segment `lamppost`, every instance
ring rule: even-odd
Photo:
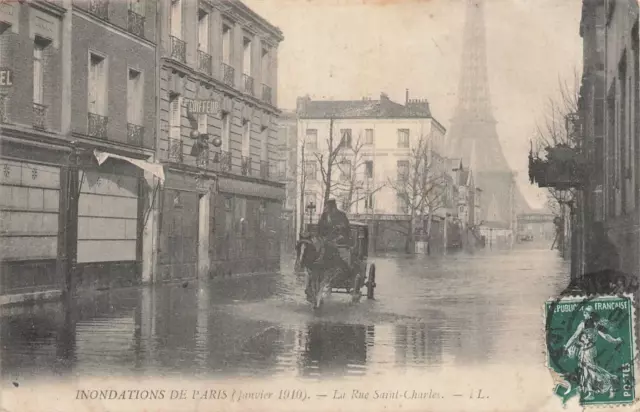
[[[310,226],[313,222],[312,221],[313,213],[315,212],[316,208],[315,202],[311,201],[307,204],[306,209],[309,214],[309,222]]]

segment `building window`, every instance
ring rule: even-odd
[[[181,118],[182,96],[177,94],[173,94],[170,98],[169,130],[169,134],[170,138],[175,139],[181,139]]]
[[[222,142],[221,151],[228,151],[230,146],[230,114],[224,111],[222,114]]]
[[[269,129],[265,127],[265,128],[262,129],[261,136],[261,160],[264,161],[268,161],[268,135]]]
[[[370,193],[365,197],[365,209],[372,209],[374,208],[373,195],[374,194]]]
[[[247,120],[244,120],[243,123],[242,149],[242,156],[246,156],[246,157],[250,156],[250,150],[251,128],[251,122]]]
[[[40,38],[36,37],[34,44],[33,55],[33,102],[37,104],[44,104],[44,91],[45,83],[44,79],[45,73],[45,52],[48,42],[47,42]]]
[[[398,148],[409,148],[409,135],[410,137],[409,129],[398,129]]]
[[[409,162],[405,160],[400,160],[398,161],[397,162],[397,177],[398,181],[402,182],[408,180],[409,170]]]
[[[366,161],[365,162],[365,174],[366,178],[373,178],[373,161],[369,160],[368,160]]]
[[[352,165],[351,160],[345,159],[340,163],[341,177],[342,180],[349,180],[351,177],[351,171]]]
[[[248,75],[246,76],[251,76],[252,72],[252,66],[251,68],[252,60],[251,56],[252,52],[252,46],[251,48],[252,43],[251,39],[247,37],[243,37],[243,74]]]
[[[127,97],[127,107],[128,123],[136,125],[142,125],[143,95],[143,87],[142,74],[140,71],[129,69],[128,74]]]
[[[208,116],[206,113],[202,113],[197,115],[198,127],[198,132],[201,134],[207,134],[208,130]]]
[[[312,180],[310,181],[316,180],[317,172],[317,165],[315,161],[305,161],[304,169],[305,177],[306,180]]]
[[[91,113],[103,116],[107,116],[107,104],[106,106],[107,88],[106,62],[105,58],[96,54],[90,53],[89,72],[89,83],[88,87],[89,97],[89,104],[88,111]]]
[[[227,65],[231,65],[232,45],[232,31],[229,25],[224,24],[222,30],[222,62]]]
[[[145,7],[144,0],[129,0],[129,10],[141,16],[145,16],[146,15],[145,11]]]
[[[270,75],[269,52],[269,48],[262,46],[261,61],[262,83],[266,85],[270,85]]]
[[[341,147],[351,148],[352,146],[352,129],[341,129],[340,132],[341,137],[340,144]]]
[[[207,53],[209,52],[209,15],[204,9],[199,9],[198,14],[198,50],[203,51]]]
[[[170,32],[171,36],[181,39],[182,37],[182,0],[171,0]]]
[[[306,132],[305,147],[311,150],[316,150],[317,148],[318,133],[317,129],[307,129]]]
[[[365,139],[364,144],[367,145],[373,145],[374,137],[374,130],[372,129],[365,129]]]
[[[406,199],[406,196],[402,194],[396,194],[396,199],[397,213],[401,214],[405,214],[408,213],[408,207]]]

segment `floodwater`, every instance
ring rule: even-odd
[[[290,264],[285,264],[281,274],[246,277],[198,284],[194,282],[151,288],[135,288],[103,292],[82,298],[70,307],[59,302],[25,307],[4,308],[1,320],[2,346],[1,350],[2,378],[6,381],[26,381],[51,376],[62,377],[141,376],[218,378],[250,376],[284,376],[304,379],[351,378],[401,375],[409,371],[530,364],[543,370],[543,304],[546,299],[562,290],[568,282],[568,266],[548,246],[535,249],[527,245],[518,245],[511,251],[483,251],[473,254],[457,254],[440,257],[378,257],[369,260],[377,266],[376,299],[351,304],[348,295],[333,294],[319,313],[314,313],[303,297],[304,279],[293,272]]]

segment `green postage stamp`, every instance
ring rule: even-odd
[[[545,319],[547,354],[548,365],[554,378],[554,391],[565,403],[574,396],[579,396],[580,404],[585,406],[598,405],[630,404],[634,402],[636,394],[635,381],[635,362],[636,356],[633,297],[629,295],[619,296],[579,297],[567,297],[547,301],[545,305]]]

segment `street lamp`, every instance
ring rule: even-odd
[[[306,209],[309,214],[310,226],[312,223],[312,216],[316,209],[316,206],[314,202],[312,201],[311,201],[307,204]]]

